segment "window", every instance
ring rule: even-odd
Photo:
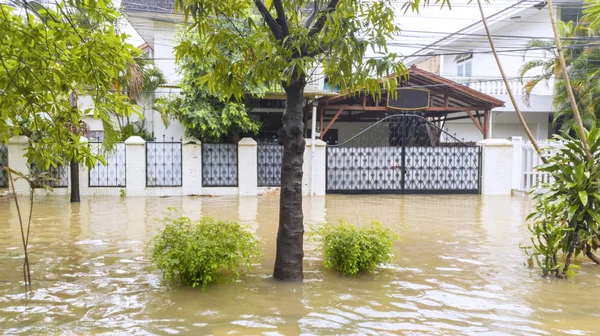
[[[461,62],[457,64],[457,76],[460,77],[471,77],[472,73],[472,63],[470,60],[468,61]]]
[[[580,3],[579,5],[575,4],[571,4],[569,5],[560,7],[560,20],[564,22],[567,22],[572,21],[575,23],[579,22],[579,20],[582,16],[582,6]]]
[[[324,80],[324,84],[323,88],[325,91],[340,92],[340,87],[341,86],[337,85],[335,87],[330,85],[328,77],[325,77]]]

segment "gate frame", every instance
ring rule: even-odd
[[[474,195],[482,193],[482,171],[483,149],[481,146],[468,144],[440,128],[422,116],[414,113],[405,113],[395,114],[384,117],[342,143],[335,145],[327,145],[326,151],[325,170],[325,188],[326,194],[346,194],[350,195],[365,194],[391,195],[424,194],[463,194],[461,195],[469,194]],[[415,117],[424,120],[431,126],[450,137],[458,143],[464,145],[459,147],[477,148],[478,166],[477,189],[459,190],[450,190],[446,189],[438,190],[427,189],[421,190],[406,190],[405,184],[406,166],[406,145],[405,141],[402,142],[401,151],[402,160],[401,173],[401,189],[392,189],[354,190],[338,190],[332,191],[327,188],[329,180],[328,167],[329,169],[329,147],[337,147],[339,148],[360,136],[374,127],[387,120],[398,117],[404,118],[409,117]],[[425,147],[423,146],[407,146],[410,147]],[[402,131],[405,132],[406,128],[405,126]],[[430,148],[437,148],[432,146]]]

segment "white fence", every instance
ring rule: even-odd
[[[537,171],[537,167],[543,163],[531,142],[527,141],[523,141],[521,137],[513,137],[513,189],[524,191],[529,191],[541,188],[542,184],[553,181],[549,173]],[[551,150],[548,141],[537,141],[538,145],[543,151],[547,153]]]

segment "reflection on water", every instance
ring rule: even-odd
[[[374,218],[391,227],[401,229],[402,241],[397,244],[398,259],[395,265],[382,268],[374,275],[345,278],[323,271],[313,242],[306,241],[305,284],[286,284],[273,281],[270,276],[274,259],[278,204],[277,196],[237,198],[126,198],[102,197],[85,199],[81,204],[69,204],[66,198],[40,198],[35,208],[30,248],[34,289],[28,293],[20,286],[22,261],[18,221],[13,202],[0,198],[0,332],[9,334],[70,333],[81,334],[111,332],[142,334],[254,334],[277,335],[314,334],[528,334],[586,334],[599,332],[600,270],[582,259],[578,277],[565,281],[540,279],[538,273],[524,268],[524,256],[517,246],[528,241],[524,218],[529,206],[527,199],[517,197],[442,196],[333,196],[304,199],[306,223],[314,223],[345,218],[352,221]],[[164,284],[158,272],[149,272],[146,244],[161,225],[154,221],[170,207],[177,207],[193,218],[208,215],[247,224],[261,241],[263,261],[251,274],[232,285],[212,286],[206,292]]]

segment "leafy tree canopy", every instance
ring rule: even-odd
[[[24,134],[28,130],[42,135],[30,144],[26,154],[28,160],[45,169],[69,161],[81,162],[91,167],[97,157],[91,153],[89,146],[81,143],[77,126],[86,114],[93,112],[94,117],[101,119],[104,127],[106,146],[111,146],[119,138],[110,118],[111,111],[119,115],[130,115],[134,109],[128,96],[115,85],[134,63],[133,57],[140,52],[125,41],[126,35],[115,29],[119,14],[109,0],[65,0],[47,8],[25,1],[17,1],[22,8],[0,4],[0,92],[0,141],[6,142],[10,137]],[[94,106],[85,110],[76,107],[75,94],[91,96]],[[82,20],[90,24],[80,24]]]
[[[227,137],[237,132],[254,133],[259,130],[259,123],[248,117],[247,110],[248,96],[261,97],[268,89],[266,83],[252,85],[249,81],[241,82],[242,89],[246,95],[239,101],[232,101],[226,96],[210,92],[206,86],[203,79],[210,71],[211,61],[190,57],[178,58],[179,69],[182,76],[181,93],[158,98],[155,107],[162,114],[164,124],[168,125],[168,117],[172,117],[182,123],[188,136],[204,141],[213,142],[223,141]],[[182,31],[179,37],[179,43],[202,44],[196,29]],[[227,50],[228,45],[223,43],[223,52],[231,59],[239,59],[241,55],[238,50]],[[227,29],[244,30],[244,27],[234,26],[232,22],[225,22],[220,19],[219,24]]]
[[[187,19],[192,18],[191,28],[197,35],[197,39],[183,39],[175,49],[177,59],[191,58],[204,61],[208,72],[196,79],[197,83],[205,85],[210,93],[241,99],[245,96],[245,85],[262,85],[267,81],[287,87],[295,80],[308,77],[318,64],[332,86],[340,86],[344,92],[364,88],[371,92],[380,93],[382,85],[385,89],[394,89],[398,83],[389,76],[405,73],[406,69],[396,54],[387,52],[387,41],[398,37],[401,28],[394,21],[396,2],[389,0],[370,1],[348,0],[315,1],[303,0],[274,0],[270,1],[232,0],[217,1],[201,0],[176,0],[175,9],[183,12]],[[434,0],[412,0],[405,3],[405,8],[417,10],[420,4],[427,5]],[[230,29],[220,24],[223,18],[244,29]],[[448,4],[448,0],[435,0],[435,3]],[[370,52],[374,57],[367,58]]]

